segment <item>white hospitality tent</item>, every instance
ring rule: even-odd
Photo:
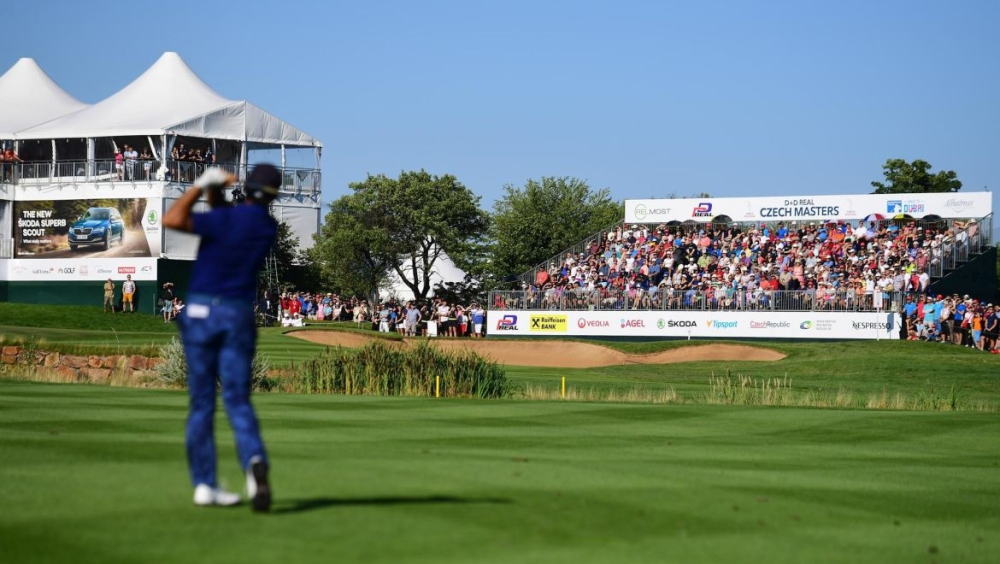
[[[430,280],[431,296],[437,286],[446,283],[464,281],[466,273],[456,265],[444,250],[440,249],[436,259],[431,267]],[[405,302],[414,299],[414,293],[402,280],[397,272],[392,271],[388,281],[387,297],[394,297]],[[424,264],[420,261],[412,263],[408,260],[402,260],[399,267],[406,273],[408,279],[421,278],[424,271]]]
[[[316,150],[317,168],[322,145],[320,141],[245,100],[230,100],[217,93],[198,77],[176,52],[166,52],[142,75],[113,95],[85,109],[14,133],[17,140],[125,138],[140,138],[148,141],[156,159],[164,163],[178,136],[210,140],[232,141],[239,144],[239,162],[247,163],[247,150],[261,149],[310,148]],[[95,159],[93,143],[88,143],[86,159]]]
[[[50,78],[32,58],[21,58],[5,73],[0,78],[0,140],[14,140],[15,132],[39,125],[54,119],[86,108],[88,105],[71,96]]]

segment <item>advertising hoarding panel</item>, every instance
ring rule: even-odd
[[[808,339],[899,339],[899,314],[888,312],[801,312],[689,311],[673,310],[659,311],[505,311],[487,312],[487,326],[490,334],[496,336],[550,336],[555,335],[605,337],[715,338]]]
[[[35,281],[98,280],[121,277],[130,274],[137,280],[156,280],[156,260],[161,256],[162,234],[161,220],[162,198],[133,198],[128,199],[98,199],[14,201],[13,217],[14,259],[8,262],[8,279],[14,281]]]

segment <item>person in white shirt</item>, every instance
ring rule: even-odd
[[[122,308],[123,312],[127,303],[130,312],[134,312],[134,304],[133,300],[136,287],[135,283],[132,280],[131,275],[127,275],[127,280],[123,283],[122,287],[123,301]]]

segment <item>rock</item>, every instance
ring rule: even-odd
[[[150,370],[154,370],[161,364],[162,360],[159,358],[149,357],[147,361],[147,368]]]
[[[8,345],[3,347],[2,352],[3,356],[16,356],[21,353],[22,347],[17,345]]]
[[[73,355],[62,355],[61,361],[60,365],[78,369],[88,367],[89,359],[88,357]]]
[[[140,355],[131,355],[128,360],[128,367],[133,370],[146,370],[148,362],[148,358]]]
[[[5,364],[15,364],[17,361],[17,356],[5,354],[2,357],[2,362]],[[6,349],[8,347],[5,347],[5,351]]]
[[[54,373],[62,380],[68,382],[76,382],[78,378],[77,371],[67,366],[60,366],[55,369]]]
[[[53,352],[44,357],[43,366],[48,367],[55,367],[60,365],[60,354],[56,352]]]
[[[111,373],[111,369],[97,368],[87,368],[82,371],[87,377],[89,381],[99,383],[106,382],[109,378]]]
[[[92,355],[88,359],[88,366],[91,368],[102,368],[102,357]]]

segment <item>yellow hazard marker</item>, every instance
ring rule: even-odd
[[[440,398],[440,377],[439,375],[435,377],[435,396],[436,398]]]
[[[566,379],[564,375],[561,380],[561,396],[564,400],[566,396]]]

